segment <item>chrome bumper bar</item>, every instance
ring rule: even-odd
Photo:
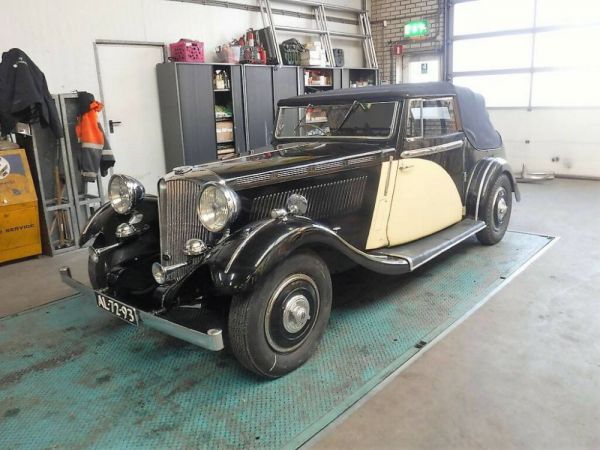
[[[137,311],[140,323],[163,333],[209,350],[218,351],[224,348],[223,338],[221,329],[210,329],[205,333],[195,330],[186,327],[156,315],[131,306]],[[96,291],[73,278],[69,267],[61,267],[60,272],[61,278],[64,283],[81,293],[95,295]]]

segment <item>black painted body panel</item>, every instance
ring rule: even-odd
[[[257,153],[230,160],[205,164],[167,175],[165,180],[180,179],[201,183],[209,180],[220,180],[236,191],[240,199],[241,211],[227,233],[211,235],[211,248],[202,256],[190,261],[194,269],[173,284],[159,287],[153,283],[149,300],[158,308],[184,303],[195,303],[207,298],[219,298],[248,290],[273,267],[302,245],[312,248],[329,261],[339,257],[382,273],[399,274],[410,270],[402,262],[375,258],[364,253],[372,219],[383,162],[401,158],[401,152],[463,140],[464,145],[457,149],[433,154],[425,157],[445,168],[454,181],[461,196],[467,217],[475,218],[478,201],[484,198],[495,177],[502,173],[509,173],[517,199],[518,190],[502,148],[482,151],[474,148],[462,131],[438,138],[406,140],[403,134],[407,102],[402,102],[403,109],[397,120],[390,140],[367,140],[280,142],[272,146],[257,149]],[[91,276],[112,280],[112,286],[117,292],[124,282],[142,285],[148,282],[149,263],[160,260],[158,216],[156,198],[150,197],[141,202],[137,210],[142,213],[149,229],[144,235],[121,246],[90,271]],[[82,244],[96,236],[95,247],[117,243],[114,233],[117,225],[128,220],[129,216],[119,216],[106,204],[92,219],[81,238]],[[284,219],[270,219],[272,209],[284,208],[286,200],[293,193],[300,193],[308,199],[309,208],[305,217],[289,216]],[[103,268],[104,261],[108,267],[119,269],[112,279]],[[264,107],[271,107],[273,99],[267,98]],[[125,267],[129,272],[118,272]],[[177,227],[176,223],[166,225]]]

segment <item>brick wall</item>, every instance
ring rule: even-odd
[[[393,61],[390,48],[393,43],[402,43],[405,53],[441,51],[443,40],[443,29],[444,21],[442,0],[371,0],[371,13],[372,31],[382,82],[393,82]],[[404,24],[410,21],[424,19],[430,22],[430,33],[428,37],[408,42],[404,39]]]

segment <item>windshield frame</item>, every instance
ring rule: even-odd
[[[304,105],[295,105],[291,106],[283,105],[278,107],[273,136],[278,141],[316,141],[325,139],[334,140],[347,140],[360,141],[369,140],[384,141],[392,139],[395,135],[398,122],[398,114],[402,100],[393,99],[395,100],[370,102],[368,101],[355,100],[351,103],[347,103],[317,104],[308,102]],[[390,128],[390,133],[386,136],[352,136],[326,135],[304,136],[280,136],[278,131],[283,109],[294,109],[307,108],[311,106],[316,107],[338,107],[346,104],[349,108],[355,101],[359,101],[360,103],[381,104],[385,104],[394,103],[394,111],[391,119]]]

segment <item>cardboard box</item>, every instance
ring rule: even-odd
[[[233,141],[234,137],[233,132],[233,121],[228,120],[226,121],[220,121],[216,123],[216,135],[217,143],[222,143],[229,142]]]
[[[24,149],[0,151],[0,263],[12,260],[40,254],[41,250],[40,228],[37,197]]]

